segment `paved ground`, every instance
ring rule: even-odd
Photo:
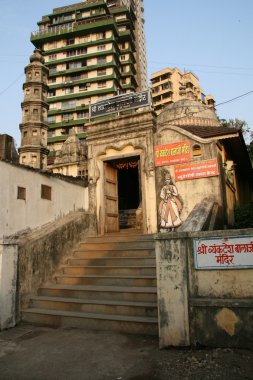
[[[214,379],[229,380],[253,379],[253,351],[224,349],[203,350],[175,349],[159,350],[157,338],[119,334],[108,332],[89,331],[69,328],[54,329],[24,325],[0,333],[0,380],[9,380],[98,380],[198,380]]]

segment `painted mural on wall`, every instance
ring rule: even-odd
[[[163,182],[163,186],[160,192],[160,197],[159,210],[158,208],[160,219],[160,232],[166,232],[173,231],[183,223],[180,217],[181,212],[183,207],[183,204],[178,193],[177,188],[173,182],[170,172],[164,169],[163,174],[164,179]]]

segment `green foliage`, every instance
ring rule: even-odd
[[[236,119],[228,119],[230,120],[223,119],[219,119],[220,122],[222,127],[238,128],[241,129],[247,148],[248,153],[252,164],[253,166],[253,132],[251,127],[249,127],[246,121],[235,118]]]
[[[235,228],[253,228],[253,203],[251,203],[240,207],[236,207],[235,210]]]

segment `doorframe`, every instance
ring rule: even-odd
[[[144,180],[144,176],[145,174],[143,170],[142,170],[144,162],[144,157],[143,150],[137,149],[131,152],[125,153],[120,154],[119,152],[113,152],[117,154],[104,155],[98,159],[98,165],[100,169],[101,178],[100,185],[100,189],[97,188],[97,195],[100,199],[98,208],[97,213],[98,211],[98,229],[101,235],[104,235],[106,230],[105,225],[105,197],[104,190],[105,172],[105,168],[104,164],[116,160],[120,160],[125,158],[138,157],[140,165],[140,174],[141,172],[140,178],[139,189],[141,192],[143,223],[143,234],[147,230],[146,225],[146,211],[145,192],[143,188]]]

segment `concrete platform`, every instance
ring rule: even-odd
[[[12,329],[0,332],[0,380],[7,380],[200,380],[241,380],[252,379],[253,367],[253,351],[233,349],[173,349],[159,350],[157,337],[128,335],[111,332],[92,331],[70,328],[61,328],[55,329],[43,327],[37,327],[30,325],[21,325]]]

